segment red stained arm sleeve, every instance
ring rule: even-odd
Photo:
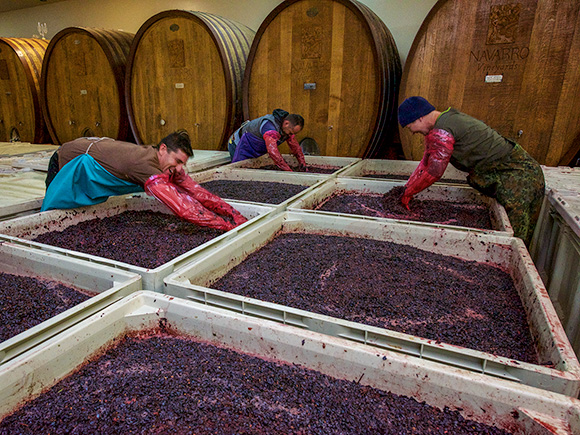
[[[220,215],[231,217],[238,226],[248,220],[238,211],[218,196],[210,192],[202,187],[196,182],[181,168],[181,171],[173,174],[171,181],[187,192],[190,195],[208,209]]]
[[[405,191],[401,200],[406,206],[412,197],[412,196],[430,186],[441,178],[446,169],[451,157],[455,140],[449,132],[441,129],[433,129],[425,136],[425,150],[424,155],[420,163],[407,182]]]
[[[232,229],[236,226],[228,222],[205,207],[198,201],[182,191],[174,184],[169,181],[169,176],[165,174],[158,174],[150,177],[146,182],[144,187],[146,193],[153,196],[171,209],[175,214],[181,218],[197,225],[227,231]]]
[[[287,140],[287,142],[291,150],[292,154],[294,154],[298,160],[299,164],[302,168],[306,169],[306,163],[304,155],[301,148],[299,144],[296,140],[295,135],[291,134]]]
[[[280,139],[280,134],[275,131],[271,130],[264,133],[263,138],[265,140],[267,151],[269,155],[277,166],[286,171],[293,171],[283,158],[278,149],[277,141]]]
[[[442,129],[434,129],[429,132],[425,138],[425,146],[429,154],[429,158],[427,166],[427,172],[438,180],[441,178],[447,167],[453,152],[455,140],[452,134]]]

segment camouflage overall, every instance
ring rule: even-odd
[[[468,180],[470,185],[486,195],[495,198],[505,208],[514,231],[514,235],[520,238],[529,246],[540,211],[544,195],[545,183],[542,169],[538,163],[520,146],[516,144],[512,152],[505,157],[489,163],[477,166],[469,173]]]

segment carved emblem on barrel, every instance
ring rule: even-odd
[[[521,4],[517,3],[518,4],[508,4],[491,6],[487,39],[487,44],[499,44],[514,43],[516,40],[519,20],[521,8]]]

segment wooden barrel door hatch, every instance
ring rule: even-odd
[[[168,10],[153,16],[143,24],[136,35],[131,51],[126,74],[126,98],[131,128],[138,143],[143,144],[157,143],[168,134],[179,129],[187,129],[194,149],[225,150],[228,137],[241,121],[241,88],[246,61],[255,32],[242,24],[209,13],[179,10]]]
[[[251,119],[270,113],[277,107],[303,115],[306,125],[296,139],[312,138],[319,144],[321,155],[336,156],[371,157],[389,141],[396,128],[395,123],[398,87],[401,73],[400,57],[392,35],[381,20],[368,7],[354,0],[286,0],[269,14],[258,30],[251,49],[244,79],[244,118]],[[288,152],[287,145],[279,147],[284,152]]]
[[[40,104],[40,86],[42,63],[49,41],[41,39],[29,38],[0,38],[0,142],[17,141],[36,143],[44,143],[49,140]]]
[[[580,2],[549,0],[480,0],[469,2],[458,0],[439,0],[425,19],[412,45],[404,70],[399,102],[412,95],[420,95],[431,101],[439,110],[451,106],[485,122],[503,135],[516,141],[532,155],[539,163],[552,166],[569,164],[580,149],[580,106],[577,99],[580,94]],[[401,141],[406,158],[419,161],[423,153],[423,138],[400,128]]]
[[[42,106],[49,131],[54,143],[61,144],[79,137],[108,137],[120,140],[132,140],[124,98],[125,68],[134,35],[126,32],[104,29],[77,27],[68,27],[56,34],[49,45],[44,59],[41,86]]]

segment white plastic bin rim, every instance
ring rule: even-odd
[[[205,255],[217,245],[245,231],[257,221],[268,216],[275,208],[271,206],[233,201],[226,201],[250,220],[202,245],[179,256],[156,268],[150,269],[106,258],[69,250],[25,239],[21,235],[26,233],[35,234],[60,230],[81,221],[118,214],[128,210],[150,210],[171,213],[163,204],[152,197],[142,194],[135,195],[111,197],[106,203],[69,210],[53,210],[0,222],[0,241],[6,241],[26,247],[64,255],[88,262],[106,265],[117,269],[139,274],[143,277],[143,287],[151,290],[162,291],[163,285],[163,278],[188,263],[193,257]]]
[[[76,369],[78,365],[116,338],[131,330],[147,329],[158,324],[160,318],[166,318],[169,326],[180,332],[214,344],[268,359],[272,359],[313,369],[334,377],[356,381],[397,394],[406,395],[440,408],[445,406],[459,410],[467,418],[528,434],[545,434],[545,426],[552,427],[561,434],[573,434],[580,430],[580,402],[576,399],[459,370],[354,343],[332,337],[189,302],[168,296],[145,292],[138,292],[110,306],[41,345],[34,351],[22,355],[0,368],[0,418],[6,415],[22,401],[31,399]]]
[[[134,273],[125,272],[97,264],[84,262],[57,254],[53,254],[21,247],[7,243],[0,243],[0,272],[9,273],[53,280],[98,294],[87,300],[49,319],[0,343],[0,364],[3,364],[20,354],[34,347],[98,311],[124,297],[134,292],[142,289],[141,277]]]
[[[496,235],[514,236],[513,230],[504,207],[492,198],[484,196],[472,188],[463,186],[454,186],[434,185],[416,195],[417,199],[454,202],[466,202],[486,206],[489,211],[493,229],[483,229],[454,225],[369,216],[341,213],[314,209],[333,195],[340,192],[353,192],[363,194],[383,194],[396,187],[405,185],[404,181],[338,178],[332,178],[321,184],[308,193],[293,201],[288,206],[288,210],[307,210],[311,213],[351,216],[369,220],[382,220],[403,222],[414,225],[420,225],[429,227],[446,228],[454,230],[473,231]]]
[[[223,245],[202,261],[195,261],[165,279],[165,293],[202,303],[322,332],[448,365],[528,384],[576,397],[580,391],[580,365],[522,240],[509,237],[413,226],[400,223],[362,221],[358,219],[340,216],[322,216],[294,211],[287,211],[259,224],[249,232]],[[527,294],[528,303],[533,309],[528,316],[546,353],[543,357],[550,359],[558,368],[554,368],[521,362],[473,350],[343,320],[211,289],[211,284],[277,234],[279,231],[320,232],[335,235],[371,238],[406,244],[440,254],[488,263],[506,269],[512,268],[522,292]]]

